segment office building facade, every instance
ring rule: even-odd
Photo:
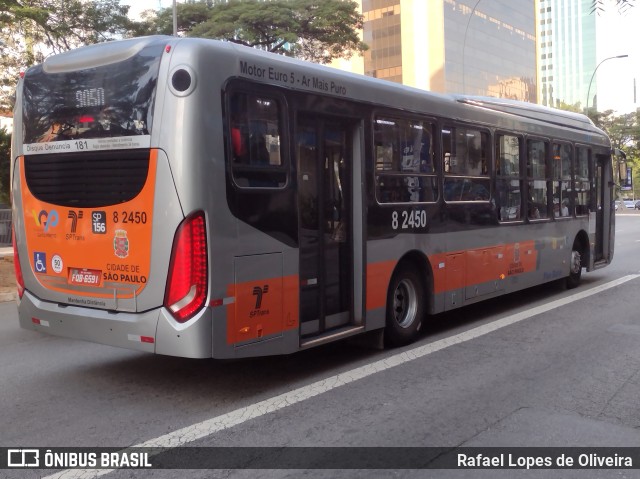
[[[596,14],[592,13],[593,7],[593,0],[538,0],[538,10],[537,33],[539,40],[538,58],[539,66],[539,76],[538,80],[540,103],[547,106],[558,107],[562,105],[573,105],[582,110],[587,104],[587,94],[591,96],[588,102],[589,106],[595,106],[597,86],[595,77],[589,90],[589,85],[597,65],[596,50]]]
[[[433,91],[447,93],[460,93],[518,99],[533,102],[537,101],[536,72],[536,16],[535,0],[361,0],[364,21],[363,37],[369,48],[361,62],[355,61],[353,71],[379,78]]]

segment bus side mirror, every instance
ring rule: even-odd
[[[627,182],[627,171],[626,154],[620,149],[615,148],[612,150],[612,154],[614,162],[614,170],[616,173],[616,183],[621,186],[625,186]]]

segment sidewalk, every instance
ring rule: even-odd
[[[15,276],[13,261],[13,247],[0,247],[0,302],[14,301],[16,295]]]

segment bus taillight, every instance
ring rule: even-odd
[[[18,250],[15,236],[15,232],[12,227],[12,238],[14,257],[14,263],[16,282],[17,292],[21,300],[24,293],[25,287],[18,254]]]
[[[164,305],[178,322],[185,322],[204,306],[207,294],[207,257],[206,222],[203,212],[198,212],[184,220],[179,226],[174,239],[165,296]]]

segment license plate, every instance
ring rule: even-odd
[[[102,272],[99,270],[81,268],[70,268],[69,273],[68,282],[73,285],[100,286],[102,276]]]

